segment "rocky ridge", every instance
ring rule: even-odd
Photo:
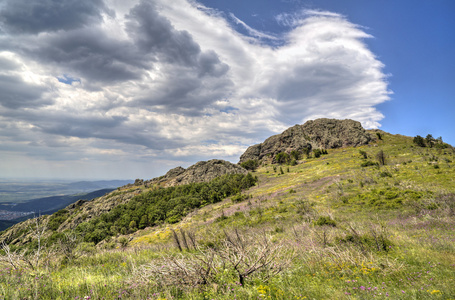
[[[201,182],[208,182],[220,176],[227,174],[247,174],[248,171],[236,164],[233,164],[227,161],[217,159],[213,159],[208,161],[201,161],[185,169],[179,166],[170,170],[163,176],[144,182],[145,186],[155,185],[157,184],[164,187],[167,187],[192,183]]]
[[[240,158],[240,163],[253,159],[274,162],[274,159],[277,154],[283,152],[290,154],[294,150],[300,152],[305,152],[312,149],[328,149],[344,147],[353,147],[368,144],[372,139],[369,133],[361,126],[360,122],[347,119],[345,120],[329,119],[323,118],[314,120],[308,121],[302,125],[296,125],[287,129],[283,133],[269,137],[262,143],[256,145],[250,146]]]
[[[74,228],[79,224],[87,221],[104,213],[108,212],[118,205],[127,203],[136,195],[142,193],[145,189],[157,187],[168,187],[199,182],[208,182],[217,177],[227,174],[247,174],[248,171],[236,164],[233,164],[227,161],[217,159],[213,159],[208,161],[201,161],[185,169],[181,167],[177,167],[170,170],[163,176],[148,180],[137,179],[134,184],[129,184],[120,188],[101,197],[96,198],[90,201],[80,200],[68,206],[64,210],[66,215],[71,216],[59,226],[58,231]],[[22,244],[30,238],[29,236],[24,236],[17,234],[33,224],[34,218],[8,228],[3,235],[8,241],[10,237],[15,237],[10,242],[17,245]],[[41,217],[44,221],[51,217],[46,215]]]

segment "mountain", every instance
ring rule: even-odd
[[[331,149],[351,146],[354,147],[368,144],[373,138],[363,128],[359,122],[351,120],[318,119],[313,121],[309,121],[302,125],[296,125],[286,130],[282,133],[268,138],[262,143],[249,147],[244,154],[241,155],[240,162],[244,162],[248,160],[258,160],[271,162],[275,162],[276,154],[283,153],[291,154],[294,150],[297,154],[307,153],[313,149]]]
[[[180,166],[170,170],[163,176],[151,180],[144,183],[146,186],[155,185],[157,184],[166,187],[199,182],[208,182],[220,176],[227,174],[245,174],[249,172],[238,165],[236,165],[226,161],[217,159],[206,161],[201,161],[185,169]]]
[[[60,232],[77,227],[81,224],[92,220],[96,221],[105,214],[109,213],[119,207],[126,206],[136,197],[151,189],[153,191],[159,188],[170,187],[209,182],[224,177],[227,183],[240,186],[244,184],[238,181],[237,178],[232,179],[229,175],[241,175],[240,179],[247,178],[248,173],[244,168],[226,161],[214,159],[206,162],[202,161],[195,164],[187,169],[180,167],[170,170],[166,175],[147,181],[137,179],[134,184],[128,184],[112,192],[91,201],[81,200],[83,198],[77,196],[67,197],[50,197],[45,199],[48,204],[48,208],[52,207],[55,211],[57,203],[59,208],[63,208],[62,204],[66,203],[66,207],[55,214],[51,216],[43,216],[43,220],[52,224],[48,228]],[[19,224],[7,230],[5,234],[12,242],[12,244],[22,244],[30,239],[24,238],[24,226],[29,226],[30,223],[25,222],[24,224]],[[224,195],[231,193],[232,188],[237,192],[239,187],[225,187],[225,183],[222,180],[219,188]],[[41,207],[41,199],[30,203],[26,203],[18,208],[31,210],[33,203]],[[213,194],[219,193],[220,191],[211,191],[210,199],[205,199],[209,201],[215,201],[221,199],[219,195],[213,200]],[[132,220],[127,220],[119,230],[129,231],[129,224]],[[102,232],[103,237],[107,237],[110,233]],[[103,193],[107,190],[96,191],[97,194]],[[169,221],[172,217],[166,216],[163,218]],[[195,185],[196,190],[200,188],[200,185]],[[203,186],[208,189],[208,185]],[[174,200],[171,195],[170,200]],[[178,218],[179,212],[177,216],[171,215]],[[86,196],[85,199],[91,199]],[[138,219],[136,223],[140,223]],[[67,205],[72,202],[73,204]]]
[[[325,119],[292,127],[274,139],[273,147],[261,145],[259,153],[264,149],[272,149],[263,156],[251,156],[246,160],[258,160],[257,167],[249,173],[238,165],[219,160],[198,163],[186,169],[178,167],[160,177],[149,180],[138,180],[91,201],[77,201],[51,215],[25,221],[1,233],[0,265],[4,267],[0,282],[4,299],[114,299],[269,299],[450,299],[455,293],[455,280],[452,276],[455,264],[455,148],[428,135],[424,140],[375,130],[363,130],[358,122],[329,120]],[[292,155],[295,161],[277,160],[281,153]],[[308,142],[312,147],[298,148]]]

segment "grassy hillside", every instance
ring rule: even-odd
[[[162,218],[142,229],[132,226],[123,232],[109,228],[110,234],[94,241],[86,238],[87,232],[59,224],[60,235],[39,235],[44,222],[30,222],[27,246],[3,246],[0,295],[5,299],[283,299],[369,299],[373,298],[410,299],[454,299],[455,291],[455,154],[451,147],[420,147],[414,144],[412,138],[380,132],[381,138],[367,146],[332,150],[318,158],[303,158],[295,165],[267,165],[259,167],[253,175],[258,177],[258,184],[240,193],[231,193],[229,198],[198,203],[193,197],[179,195],[179,203],[186,203],[185,198],[199,204],[178,211],[174,219]],[[109,197],[122,204],[135,195],[142,205],[128,206],[129,211],[138,209],[151,198],[150,192],[156,188],[143,186],[112,192]],[[92,232],[100,227],[101,214],[90,219],[93,224]],[[39,244],[35,237],[41,237]]]

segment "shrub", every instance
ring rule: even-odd
[[[361,164],[361,167],[376,166],[378,166],[378,163],[377,162],[373,162],[369,160],[364,162]]]
[[[383,151],[384,150],[380,150],[377,154],[376,157],[378,161],[379,165],[384,166],[386,163],[386,156]]]
[[[364,159],[367,159],[368,157],[366,152],[362,150],[359,150],[360,155],[362,155]]]
[[[298,160],[300,157],[300,152],[296,150],[292,150],[290,154],[291,156],[294,160]]]
[[[334,220],[327,216],[320,216],[314,223],[315,225],[322,226],[327,226],[336,227],[336,222]]]
[[[384,178],[385,177],[392,177],[392,174],[390,172],[384,171],[385,172],[381,172],[379,175],[379,176]]]
[[[243,193],[239,193],[231,197],[231,201],[234,203],[242,202],[243,201],[249,198],[249,196],[247,195],[241,194]]]
[[[425,139],[426,143],[426,145],[430,147],[431,148],[433,147],[435,140],[431,134],[428,134]]]
[[[288,163],[290,161],[290,157],[289,154],[285,153],[286,152],[281,152],[276,155],[275,160],[280,164]]]
[[[421,147],[426,147],[426,146],[424,138],[419,135],[418,135],[414,137],[413,142],[417,145]]]
[[[252,159],[241,163],[240,166],[248,170],[255,171],[259,166],[259,161],[256,159]]]

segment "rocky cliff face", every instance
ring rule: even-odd
[[[309,121],[302,125],[296,125],[286,130],[282,133],[271,137],[267,139],[262,143],[249,147],[246,151],[240,158],[240,163],[251,159],[266,160],[266,159],[273,160],[277,153],[285,152],[289,154],[293,150],[304,152],[308,149],[327,149],[363,145],[369,143],[372,139],[369,134],[365,131],[359,122],[351,120],[323,119]]]
[[[179,167],[170,170],[164,176],[156,178],[144,183],[147,185],[159,184],[165,187],[192,183],[197,182],[207,182],[226,174],[247,174],[247,170],[235,164],[233,164],[227,161],[216,159],[206,161],[201,161],[191,166],[186,169]]]

